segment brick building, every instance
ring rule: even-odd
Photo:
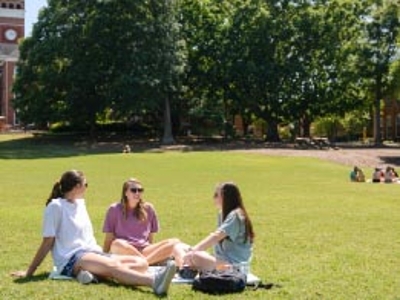
[[[25,5],[24,0],[0,0],[0,122],[8,126],[14,126],[17,122],[15,113],[12,107],[11,100],[13,95],[12,90],[13,79],[15,73],[16,63],[19,57],[18,44],[19,39],[24,37],[24,25]]]

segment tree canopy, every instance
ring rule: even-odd
[[[278,125],[282,123],[296,123],[302,135],[309,135],[310,125],[315,119],[326,116],[341,116],[350,111],[368,107],[374,102],[376,112],[384,95],[396,90],[399,53],[399,4],[394,1],[326,0],[313,1],[273,0],[220,1],[194,0],[133,1],[125,0],[87,0],[83,6],[81,1],[50,0],[47,7],[41,11],[31,37],[25,38],[20,47],[20,58],[14,89],[16,95],[14,105],[21,121],[39,123],[66,122],[93,129],[96,122],[105,115],[115,120],[127,121],[134,117],[146,117],[159,131],[164,143],[174,143],[174,130],[184,123],[197,118],[213,118],[221,124],[232,122],[235,115],[242,115],[245,126],[255,119],[265,120],[267,127],[266,140],[279,141]]]

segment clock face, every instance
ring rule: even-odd
[[[9,41],[13,41],[17,38],[17,34],[16,30],[12,29],[7,29],[5,32],[5,38]]]

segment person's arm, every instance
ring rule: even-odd
[[[225,232],[218,230],[214,232],[213,232],[194,246],[190,248],[192,249],[189,250],[198,251],[205,250],[216,244],[222,240],[227,236]]]
[[[201,250],[205,250],[221,241],[228,236],[232,238],[236,237],[239,231],[240,223],[238,211],[234,211],[230,212],[226,218],[218,228],[207,237],[205,238],[191,249],[195,251]]]
[[[116,226],[118,215],[118,207],[114,205],[111,205],[108,209],[106,213],[104,221],[102,230],[105,235],[103,245],[103,251],[107,253],[110,252],[112,243],[116,238]]]
[[[208,236],[195,245],[196,246],[190,247],[190,246],[185,249],[183,249],[184,254],[182,254],[182,264],[185,265],[185,264],[190,265],[194,265],[193,258],[194,253],[197,251],[204,251],[216,244],[227,236],[225,232],[218,230],[216,230],[208,235]]]
[[[151,244],[153,244],[155,240],[155,235],[159,230],[159,223],[158,219],[157,214],[154,207],[151,203],[147,202],[146,201],[145,207],[148,217],[150,225],[150,232],[148,236],[148,242]]]
[[[27,271],[17,271],[12,273],[13,276],[22,277],[29,277],[33,275],[36,270],[40,265],[52,248],[54,244],[55,238],[53,237],[44,237],[41,244],[38,249],[35,256],[32,261]]]
[[[154,233],[150,233],[148,239],[150,244],[153,244],[154,240]]]
[[[112,233],[110,232],[108,233],[109,232],[105,233],[105,237],[103,245],[103,251],[107,253],[110,251],[111,244],[114,239],[115,239],[115,235]]]

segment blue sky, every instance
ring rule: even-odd
[[[39,11],[42,7],[47,6],[47,0],[28,0],[26,1],[25,2],[25,36],[30,36],[31,34],[32,29],[33,25],[37,20],[38,15]]]

